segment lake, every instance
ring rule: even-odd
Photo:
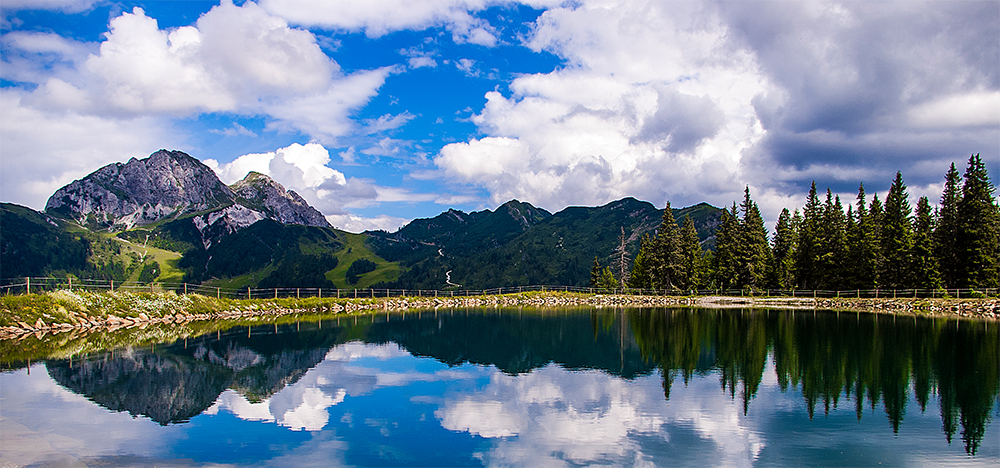
[[[216,466],[562,466],[585,465],[670,466],[997,466],[1000,462],[1000,322],[818,311],[663,308],[657,309],[462,309],[336,317],[282,324],[247,324],[168,342],[14,365],[0,375],[0,466]]]

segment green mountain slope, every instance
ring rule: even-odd
[[[491,213],[470,214],[471,221],[462,222],[460,216],[464,213],[451,211],[428,220],[416,220],[395,234],[369,233],[372,250],[381,256],[399,261],[407,269],[391,287],[433,289],[445,287],[482,288],[537,284],[572,285],[585,286],[589,280],[589,271],[595,256],[605,265],[614,264],[623,227],[626,238],[626,255],[629,262],[638,251],[639,241],[644,234],[654,234],[661,221],[662,211],[647,202],[627,198],[599,207],[571,207],[552,215],[538,216],[520,232],[510,229],[510,224],[501,224],[496,235],[484,237],[479,233],[490,233],[491,222],[504,221],[509,217],[497,216],[510,203]],[[692,217],[704,245],[710,245],[721,214],[720,209],[704,203],[672,211],[680,223],[687,214]]]
[[[92,232],[68,221],[37,212],[27,207],[6,203],[0,203],[0,277],[9,279],[27,276],[49,276],[64,277],[71,275],[79,278],[124,281],[131,279],[149,281],[165,270],[156,260],[170,258],[169,253],[147,255],[145,251],[106,234]]]

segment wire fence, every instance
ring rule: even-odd
[[[862,298],[885,299],[920,298],[1000,298],[1000,288],[927,289],[865,289],[841,290],[730,289],[669,290],[665,289],[606,289],[572,286],[537,285],[503,287],[484,289],[413,289],[359,288],[349,289],[302,287],[256,288],[250,287],[238,288],[215,286],[203,284],[151,282],[147,283],[68,278],[42,277],[0,278],[0,294],[4,295],[37,293],[60,290],[155,292],[173,291],[178,294],[196,294],[237,299],[316,298],[447,297],[483,296],[532,292],[572,292],[589,294],[703,296],[818,298]]]

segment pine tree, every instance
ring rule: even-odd
[[[644,289],[649,289],[653,288],[651,275],[652,261],[650,254],[652,247],[652,242],[648,234],[645,234],[640,241],[640,248],[633,263],[632,269],[628,281],[629,288]]]
[[[866,196],[864,185],[860,183],[856,204],[855,221],[848,232],[848,258],[850,259],[849,278],[844,286],[859,289],[871,289],[876,287],[879,264],[878,260],[880,247],[877,239],[875,222],[871,213],[866,206]],[[877,198],[877,193],[873,205]]]
[[[997,205],[994,193],[995,189],[990,182],[987,170],[979,155],[975,154],[970,157],[968,167],[965,173],[961,200],[958,205],[958,227],[956,243],[958,247],[959,273],[958,282],[961,287],[998,287],[1000,271],[998,264],[1000,253],[1000,209]]]
[[[595,256],[590,273],[590,278],[589,287],[594,288],[598,287],[601,278],[602,268],[599,262],[597,257]]]
[[[753,289],[765,287],[768,273],[768,269],[771,262],[771,250],[766,229],[757,205],[751,198],[748,185],[745,189],[745,198],[741,207],[743,218],[740,224],[740,239],[739,243],[740,263],[739,286]]]
[[[905,288],[910,286],[909,268],[911,264],[910,255],[913,245],[912,228],[910,218],[911,210],[908,200],[908,194],[900,172],[897,172],[896,177],[891,186],[885,202],[885,209],[881,225],[881,244],[883,259],[882,268],[879,276],[882,281],[882,286],[888,288]]]
[[[795,265],[797,273],[797,279],[799,287],[805,289],[813,289],[817,286],[818,274],[817,266],[820,238],[820,225],[823,211],[817,194],[816,185],[814,181],[809,192],[806,204],[803,210],[803,216],[799,230],[799,239]]]
[[[913,249],[911,253],[911,263],[912,284],[915,288],[930,289],[938,289],[941,285],[938,269],[937,260],[934,254],[935,250],[933,231],[934,225],[931,208],[927,197],[920,197],[914,221],[913,238]]]
[[[680,256],[678,227],[672,212],[671,206],[668,202],[663,214],[662,219],[655,242],[652,276],[654,288],[661,289],[673,289],[677,287],[677,278],[680,273]]]
[[[720,225],[716,232],[716,249],[713,259],[714,280],[717,287],[721,289],[726,289],[738,287],[738,271],[737,267],[738,257],[739,227],[739,221],[737,217],[737,210],[735,202],[731,209],[723,209]]]
[[[824,289],[842,289],[844,280],[844,271],[846,267],[847,251],[846,228],[847,223],[839,197],[834,197],[830,189],[828,188],[817,236],[816,273],[815,271],[816,284],[815,288]]]
[[[605,267],[602,271],[598,283],[597,288],[605,290],[613,290],[619,288],[619,281],[615,277],[610,267]]]
[[[774,245],[772,251],[772,273],[771,286],[781,289],[791,289],[795,286],[793,271],[795,252],[796,235],[789,210],[785,207],[779,216],[775,228]]]
[[[959,267],[957,241],[959,221],[958,206],[962,198],[961,177],[953,162],[945,176],[945,185],[938,210],[938,220],[934,229],[935,252],[939,265],[942,282],[945,287],[958,287]]]
[[[682,228],[680,234],[680,250],[682,262],[682,269],[684,273],[680,287],[683,289],[696,289],[700,287],[702,282],[703,273],[702,269],[703,257],[702,250],[696,229],[693,221],[690,216],[685,216]]]

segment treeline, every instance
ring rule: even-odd
[[[802,211],[783,209],[776,223],[774,236],[769,236],[759,209],[746,188],[743,203],[724,210],[722,221],[715,234],[715,253],[701,248],[689,217],[679,227],[668,205],[655,238],[644,237],[628,278],[609,279],[613,271],[594,262],[591,285],[597,287],[622,287],[678,290],[705,289],[817,289],[821,290],[888,289],[1000,288],[998,261],[1000,254],[1000,212],[987,169],[979,154],[971,155],[963,178],[953,163],[945,176],[945,186],[938,206],[933,209],[927,197],[920,197],[913,211],[902,175],[898,171],[884,202],[876,194],[869,200],[861,183],[855,203],[846,206],[828,189],[822,202],[814,181]]]

